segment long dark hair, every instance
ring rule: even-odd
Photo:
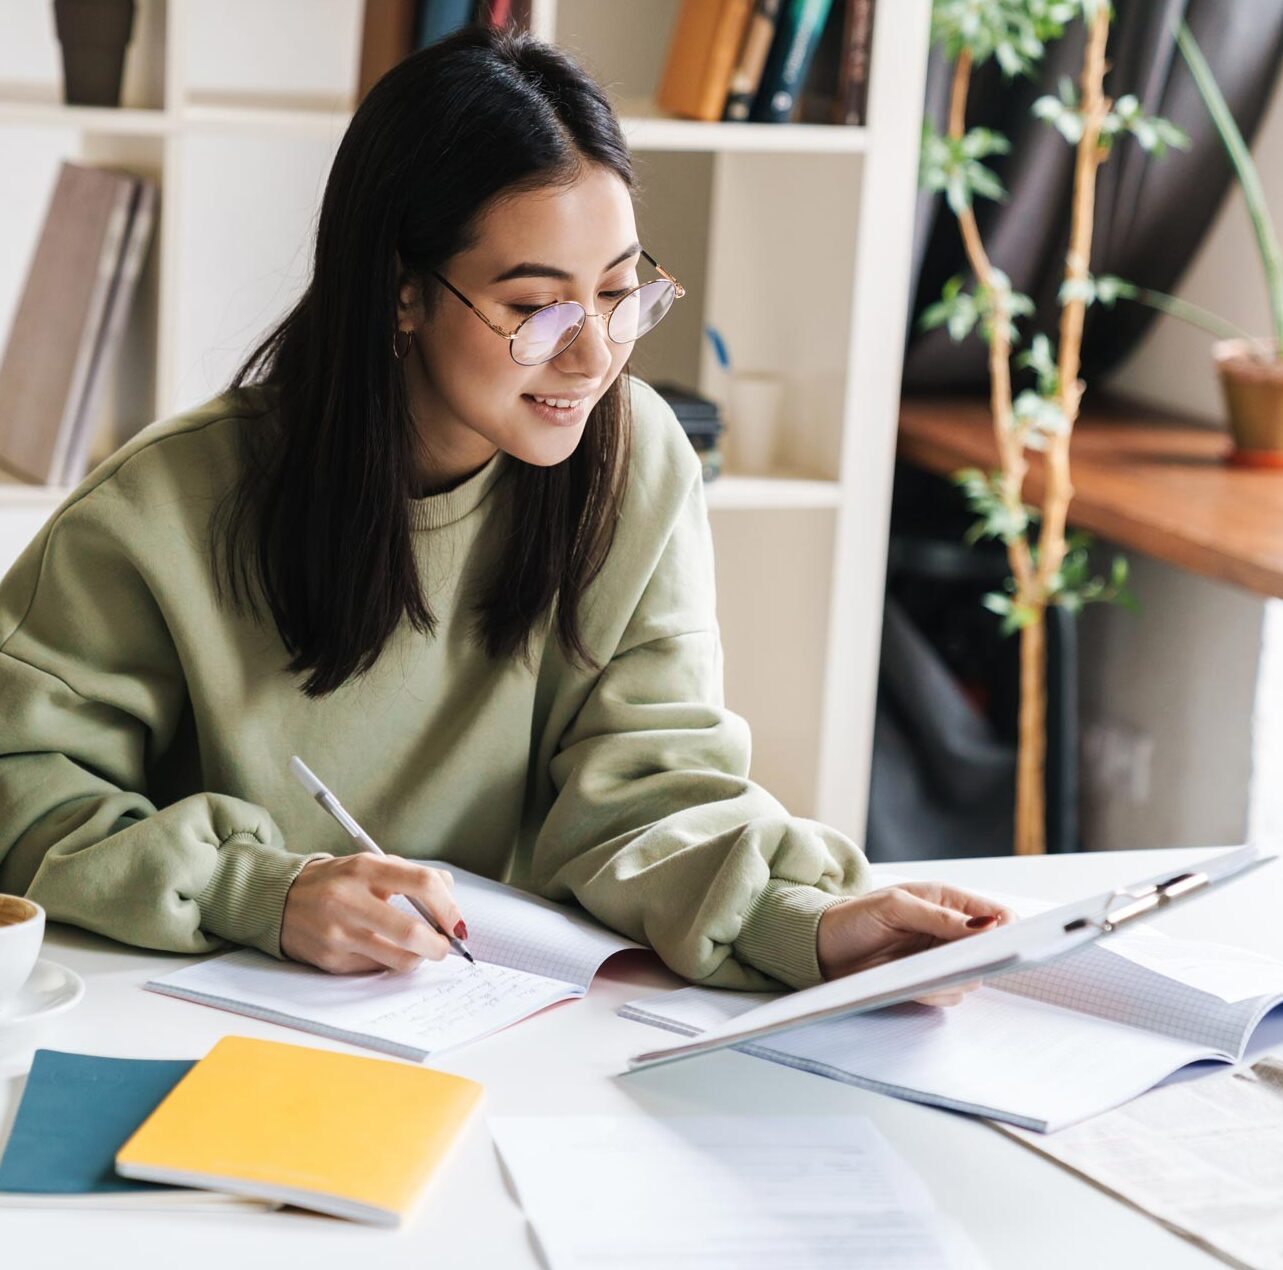
[[[242,474],[221,507],[213,541],[219,592],[241,611],[266,603],[308,696],[323,696],[370,669],[403,618],[428,636],[437,630],[413,551],[410,515],[417,439],[400,366],[392,354],[397,312],[396,254],[430,306],[440,298],[432,272],[475,241],[476,219],[496,195],[571,183],[589,165],[601,165],[634,187],[628,150],[612,108],[599,86],[562,51],[522,34],[470,28],[403,61],[374,86],[356,112],[339,147],[322,200],[311,281],[297,305],[240,367],[232,387],[262,384],[277,390],[276,412],[244,425]],[[626,374],[620,376],[593,409],[580,444],[567,460],[546,469],[508,459],[501,566],[475,605],[475,635],[491,657],[528,657],[534,630],[554,609],[557,639],[570,660],[596,668],[579,630],[579,601],[609,554],[628,465],[630,422]]]

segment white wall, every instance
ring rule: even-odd
[[[1133,554],[1134,589],[1144,608],[1138,618],[1118,610],[1088,611],[1082,625],[1082,717],[1084,737],[1103,726],[1120,727],[1138,740],[1139,789],[1104,788],[1089,759],[1083,764],[1085,845],[1094,848],[1219,844],[1264,834],[1268,825],[1283,829],[1283,817],[1270,797],[1269,773],[1283,752],[1270,684],[1283,688],[1283,640],[1276,639],[1262,664],[1265,613],[1280,603]],[[1107,386],[1123,396],[1219,427],[1224,416],[1211,362],[1211,336],[1165,316],[1159,319],[1134,354],[1111,377]],[[1269,309],[1252,232],[1242,195],[1235,185],[1176,292],[1252,332],[1268,333]],[[1253,146],[1275,223],[1283,233],[1283,86],[1277,86]]]

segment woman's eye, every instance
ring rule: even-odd
[[[505,306],[515,312],[527,315],[534,313],[539,309],[548,306],[542,305],[535,305],[510,303]]]
[[[627,287],[614,290],[600,292],[603,297],[610,299],[617,299],[627,294],[632,288]]]

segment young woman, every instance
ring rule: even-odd
[[[194,412],[149,427],[88,478],[57,512],[0,587],[0,889],[30,895],[51,916],[142,946],[198,953],[230,940],[337,972],[411,967],[446,953],[445,939],[386,903],[397,892],[418,898],[450,932],[467,933],[446,873],[411,861],[440,859],[583,908],[614,929],[653,946],[680,975],[718,986],[808,985],[1004,920],[1001,907],[948,887],[919,883],[872,892],[861,852],[833,829],[794,817],[750,779],[747,727],[724,709],[710,539],[698,461],[667,405],[625,369],[632,347],[684,293],[637,237],[628,150],[604,93],[562,52],[528,38],[471,30],[414,56],[385,76],[357,111],[338,152],[321,207],[312,280],[297,306],[246,363],[229,392]],[[286,771],[296,752],[330,785],[392,858],[344,855],[348,841]]]

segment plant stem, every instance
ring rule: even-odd
[[[1010,343],[1007,333],[1009,321],[1005,303],[994,284],[994,269],[983,244],[973,209],[967,206],[957,217],[967,256],[978,283],[994,297],[989,345],[990,404],[1002,472],[1002,493],[1004,505],[1016,517],[1023,511],[1023,483],[1027,468],[1014,419],[1010,367]],[[959,55],[954,71],[950,98],[949,135],[956,139],[963,138],[966,128],[966,106],[973,63],[971,53],[964,49]],[[1017,596],[1027,591],[1033,580],[1033,566],[1027,540],[1022,536],[1008,543],[1008,557],[1017,585]]]
[[[1186,23],[1182,21],[1177,28],[1177,41],[1199,91],[1221,138],[1241,184],[1260,252],[1272,313],[1276,353],[1283,359],[1283,254],[1273,227],[1263,189],[1251,154],[1210,68]]]

